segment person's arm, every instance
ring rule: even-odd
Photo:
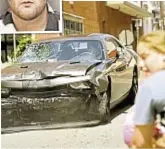
[[[153,140],[152,133],[153,135],[154,124],[150,124],[146,125],[136,125],[135,128],[135,132],[133,140],[133,145],[134,143],[135,148],[152,148],[153,146],[153,142],[152,138]]]
[[[139,89],[138,93],[137,93],[135,105],[135,120],[134,118],[135,124],[135,131],[133,141],[134,139],[133,143],[135,148],[152,148],[152,137],[154,126],[154,109],[152,101],[152,93],[149,87],[149,86],[143,84]]]

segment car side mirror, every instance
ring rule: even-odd
[[[116,49],[114,50],[112,50],[112,51],[108,53],[108,58],[110,59],[117,58],[118,57],[118,53]]]

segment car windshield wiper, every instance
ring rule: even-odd
[[[71,62],[69,63],[71,64],[82,63],[79,61],[73,61]]]

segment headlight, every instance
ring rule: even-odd
[[[75,89],[89,89],[90,87],[87,82],[74,82],[76,83],[71,83],[70,86]]]
[[[11,89],[7,88],[1,88],[1,96],[2,98],[6,98],[10,96]]]

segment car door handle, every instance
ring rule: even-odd
[[[118,72],[123,71],[126,69],[126,65],[122,65],[124,66],[121,66],[114,71]]]

